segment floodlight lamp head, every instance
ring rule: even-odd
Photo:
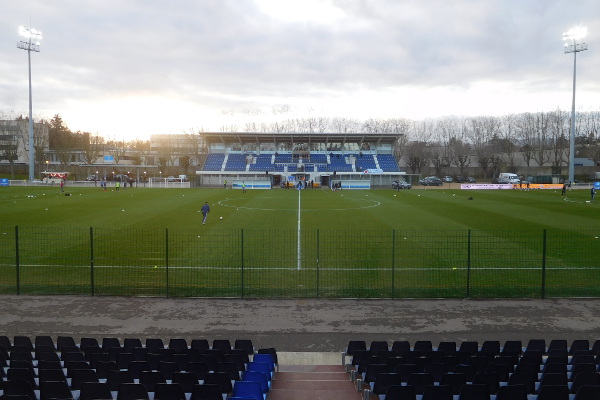
[[[563,40],[576,40],[584,38],[587,34],[587,27],[580,26],[576,26],[568,30],[567,32],[563,33]]]

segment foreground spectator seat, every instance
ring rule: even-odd
[[[257,362],[264,363],[268,364],[270,372],[274,373],[276,365],[276,363],[274,358],[271,354],[267,354],[259,353],[261,354],[256,354],[253,358],[253,362]]]
[[[38,376],[39,382],[46,381],[62,381],[67,382],[67,379],[64,373],[62,368],[58,369],[38,369]]]
[[[205,383],[201,385],[194,385],[191,395],[190,400],[223,400],[223,397],[220,386],[216,384],[211,384]]]
[[[187,342],[185,339],[181,338],[173,338],[169,340],[168,348],[173,350],[177,354],[181,354],[187,352],[188,348]]]
[[[463,386],[467,383],[467,379],[464,373],[446,373],[442,375],[440,382],[441,385],[445,385],[450,387],[453,395],[458,395],[460,392]]]
[[[498,392],[496,396],[496,400],[526,400],[528,399],[526,386],[522,384],[514,384],[510,385],[500,386]]]
[[[172,376],[172,383],[177,383],[182,387],[183,391],[187,393],[191,393],[194,385],[200,384],[197,378],[196,374],[191,372],[174,372]]]
[[[483,354],[490,354],[494,356],[498,356],[499,355],[501,351],[500,342],[495,340],[487,340],[489,341],[484,341],[479,352]]]
[[[155,388],[154,393],[154,400],[187,400],[185,393],[183,389],[180,384],[174,383],[158,383]]]
[[[30,399],[37,400],[37,397],[33,387],[29,382],[20,380],[10,380],[3,383],[3,394],[6,399],[10,399],[12,395],[13,396],[28,396]]]
[[[111,391],[118,391],[119,387],[122,383],[134,383],[133,378],[129,372],[125,370],[121,371],[120,369],[115,371],[109,371],[106,382],[107,382]]]
[[[422,400],[453,400],[453,395],[451,386],[446,385],[426,385],[423,391]]]
[[[590,349],[590,345],[589,340],[585,339],[577,339],[572,342],[572,343],[569,349],[569,353],[570,355],[574,355],[576,351],[583,350],[588,350]]]
[[[564,385],[545,385],[541,387],[536,400],[569,400],[569,390],[568,386]]]
[[[40,400],[50,400],[54,399],[69,400],[73,400],[74,397],[66,381],[45,381],[40,383]]]
[[[199,362],[188,362],[187,367],[186,365],[185,371],[190,372],[192,372],[196,374],[198,380],[204,380],[206,375],[209,371],[208,366],[206,363],[201,362],[197,361]]]
[[[233,390],[233,397],[247,398],[257,400],[264,400],[266,397],[262,390],[260,383],[255,381],[239,381],[234,384]]]
[[[387,392],[390,386],[401,385],[402,381],[400,374],[396,373],[389,373],[379,373],[376,377],[373,383],[372,388],[372,393],[378,395],[385,395]]]
[[[35,349],[36,348],[40,346],[46,346],[50,347],[55,350],[56,350],[56,346],[51,336],[39,335],[41,336],[36,336],[34,340],[35,345]]]
[[[237,339],[234,343],[234,349],[243,350],[246,354],[250,355],[254,354],[254,347],[252,341],[248,339]]]
[[[389,387],[385,395],[384,400],[416,400],[417,397],[414,386],[408,386],[394,385]]]
[[[519,356],[521,355],[523,350],[522,347],[522,341],[509,340],[507,341],[506,341],[502,349],[501,354],[504,355],[512,355]]]
[[[228,394],[232,392],[233,388],[232,382],[229,378],[228,374],[223,372],[210,372],[205,376],[204,384],[213,384],[218,386],[222,394]]]
[[[91,369],[77,369],[72,371],[71,380],[71,388],[74,390],[80,390],[83,383],[90,382],[99,382],[99,379],[97,375],[95,370]]]
[[[109,385],[105,382],[86,382],[81,384],[80,395],[79,400],[111,400],[113,397]]]
[[[22,347],[26,349],[27,351],[31,352],[35,349],[31,340],[28,336],[14,336],[13,341],[13,346],[16,347]]]
[[[158,338],[147,338],[145,343],[146,345],[145,347],[150,351],[148,352],[157,353],[158,353],[160,349],[164,349],[165,347],[163,342],[162,339]]]
[[[600,386],[596,385],[587,385],[579,388],[574,397],[574,400],[600,400]]]
[[[576,394],[581,387],[586,386],[596,386],[600,385],[600,374],[592,371],[593,372],[582,372],[577,374],[574,379],[571,386],[571,392]],[[600,397],[600,391],[599,393],[599,399]]]
[[[457,346],[456,342],[450,341],[443,341],[438,344],[438,351],[442,351],[446,356],[452,356],[457,350]]]
[[[143,346],[141,340],[138,338],[125,338],[123,344],[123,348],[127,351],[132,352],[134,348],[142,348]]]
[[[459,400],[490,400],[490,395],[489,386],[485,384],[467,384],[462,387],[459,396]]]
[[[546,343],[544,339],[530,339],[528,343],[525,351],[531,351],[531,350],[535,351],[539,351],[543,354],[547,353],[546,352]]]
[[[107,353],[109,352],[111,348],[120,348],[122,347],[118,338],[112,337],[102,338],[102,347],[103,351]]]
[[[166,380],[160,371],[141,371],[139,379],[139,383],[143,384],[146,388],[148,392],[154,392],[156,385],[162,383],[166,383]]]
[[[121,383],[118,389],[117,400],[149,400],[149,395],[144,385],[137,383]]]
[[[432,375],[428,373],[411,373],[408,378],[407,384],[414,387],[416,394],[422,395],[425,388],[425,386],[434,385],[434,380]]]
[[[80,340],[80,345],[79,347],[81,351],[86,351],[84,350],[88,347],[100,347],[98,340],[96,338],[82,337]]]
[[[7,371],[7,381],[21,381],[28,382],[34,390],[38,388],[36,380],[32,371],[26,368],[9,368]]]
[[[242,376],[242,380],[247,381],[255,381],[260,383],[263,393],[269,393],[271,384],[266,374],[262,372],[252,371],[245,371]]]

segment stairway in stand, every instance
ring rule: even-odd
[[[349,375],[345,370],[343,366],[331,365],[280,365],[274,377],[271,390],[268,396],[268,400],[362,400],[362,393],[357,391],[354,384],[350,379]]]

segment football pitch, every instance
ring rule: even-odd
[[[589,190],[570,190],[565,198],[556,190],[485,190],[473,191],[445,189],[379,190],[278,189],[266,190],[129,188],[125,190],[67,187],[65,196],[58,187],[0,187],[0,293],[126,295],[226,297],[531,297],[600,296],[600,274],[597,268],[600,230],[599,204],[590,201]],[[204,226],[199,209],[207,201],[212,209]]]

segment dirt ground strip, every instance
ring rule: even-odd
[[[278,351],[299,352],[340,352],[351,339],[374,340],[387,340],[390,344],[395,340],[431,340],[435,345],[441,341],[488,340],[521,340],[525,342],[532,338],[555,339],[586,339],[593,341],[600,338],[600,299],[504,300],[382,300],[266,299],[186,299],[59,296],[7,296],[0,296],[0,332],[11,337],[15,335],[35,336],[39,335],[85,337],[129,337],[187,338],[251,339],[256,347],[275,347]]]

